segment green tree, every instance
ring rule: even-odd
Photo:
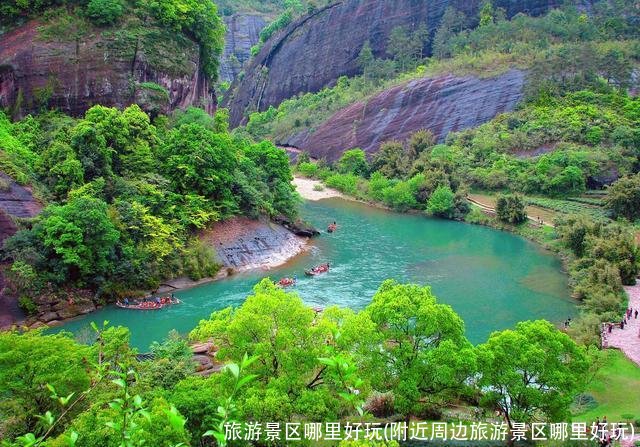
[[[303,304],[301,299],[295,294],[287,292],[274,285],[272,281],[265,279],[254,287],[254,294],[249,296],[241,307],[234,310],[230,308],[213,313],[210,320],[204,320],[189,334],[192,340],[202,340],[212,337],[220,342],[218,358],[232,361],[240,361],[246,352],[249,356],[256,356],[260,359],[252,365],[248,372],[258,374],[258,380],[264,384],[281,379],[284,390],[291,391],[306,386],[317,363],[317,358],[323,355],[322,334],[313,329],[311,324],[315,316],[313,310]]]
[[[444,13],[439,26],[435,34],[433,42],[433,55],[440,59],[445,58],[450,56],[452,52],[451,43],[452,37],[463,29],[465,24],[466,18],[463,13],[450,6],[448,6]]]
[[[107,213],[107,204],[100,200],[86,197],[82,197],[69,201],[65,206],[51,205],[43,211],[41,219],[34,227],[33,231],[46,247],[52,251],[53,256],[58,257],[67,270],[66,278],[73,279],[81,278],[92,282],[109,272],[113,266],[113,258],[115,245],[119,239],[119,233],[109,219]]]
[[[82,165],[76,156],[73,150],[68,144],[56,140],[48,147],[44,151],[35,166],[37,174],[52,193],[55,198],[59,200],[65,198],[69,191],[80,186],[84,183],[84,173]]]
[[[411,163],[418,159],[420,155],[424,153],[429,149],[436,145],[436,140],[434,134],[429,130],[421,129],[411,134],[407,146],[407,156]]]
[[[569,408],[575,397],[583,389],[589,364],[584,348],[580,347],[567,335],[559,331],[550,323],[543,320],[518,323],[515,330],[507,330],[492,333],[487,342],[477,347],[478,364],[480,373],[479,386],[483,388],[485,401],[490,403],[502,412],[510,428],[514,427],[513,422],[529,422],[541,416],[549,421],[566,420],[570,415]]]
[[[589,235],[596,235],[600,234],[602,225],[587,216],[581,215],[570,215],[556,221],[556,231],[560,239],[566,247],[570,248],[576,256],[581,257],[585,254],[587,237]]]
[[[607,190],[607,195],[604,200],[605,205],[611,212],[614,218],[623,217],[633,222],[640,217],[640,173],[630,176],[624,177],[612,184]]]
[[[450,393],[454,393],[462,387],[466,379],[475,370],[475,357],[472,347],[464,336],[464,326],[460,317],[447,305],[438,303],[430,288],[413,285],[402,285],[390,279],[382,284],[365,311],[377,329],[376,342],[378,346],[374,348],[366,347],[369,351],[367,360],[372,371],[372,385],[379,391],[390,391],[394,393],[396,410],[408,417],[426,406],[438,406]]]
[[[496,205],[496,215],[500,221],[513,224],[519,224],[525,222],[527,219],[527,215],[525,209],[525,203],[523,197],[517,194],[512,195],[501,195],[497,198]]]
[[[424,45],[423,38],[424,33],[420,31],[411,34],[405,27],[399,26],[392,29],[387,47],[387,51],[391,54],[398,65],[399,69],[403,72],[419,58],[422,53],[422,49]]]
[[[491,0],[485,0],[482,4],[479,13],[479,26],[482,27],[494,23],[494,9]]]
[[[34,431],[40,423],[36,416],[50,410],[54,402],[49,398],[51,391],[45,386],[48,384],[54,387],[61,396],[67,396],[71,393],[78,393],[87,388],[91,380],[85,363],[90,354],[89,347],[77,343],[65,334],[43,335],[36,331],[29,331],[21,334],[14,332],[0,332],[0,381],[3,398],[0,402],[0,429],[5,439],[11,439],[20,434]],[[71,414],[75,415],[83,407],[79,407]]]
[[[366,153],[361,149],[357,148],[345,151],[338,161],[338,169],[340,173],[347,174],[353,174],[361,176],[367,176],[369,168],[366,158]]]
[[[366,41],[360,51],[358,57],[358,66],[362,69],[363,75],[365,79],[370,79],[372,67],[375,62],[375,58],[372,51],[369,41]]]
[[[380,148],[373,156],[371,164],[371,171],[380,171],[386,178],[402,178],[406,175],[408,168],[405,163],[405,151],[402,143],[395,141],[389,141],[382,144]]]
[[[452,190],[447,186],[439,186],[432,194],[429,199],[427,207],[428,211],[434,215],[444,217],[451,217],[454,210],[454,198],[455,196]]]
[[[112,25],[120,18],[123,12],[123,6],[120,0],[90,0],[87,6],[87,16],[96,24],[102,26]]]
[[[237,205],[232,193],[233,177],[233,172],[237,165],[237,158],[234,152],[233,143],[228,135],[214,133],[197,124],[189,124],[170,131],[160,151],[164,175],[170,180],[175,191],[182,194],[194,193],[205,197],[213,201],[226,214],[231,214],[237,212]]]

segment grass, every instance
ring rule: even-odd
[[[601,418],[606,415],[608,420],[614,422],[624,421],[622,414],[633,414],[636,419],[640,419],[640,379],[640,368],[628,359],[618,350],[608,350],[606,362],[588,387],[586,392],[594,397],[598,405],[584,413],[575,416],[576,421],[594,421],[597,417]]]

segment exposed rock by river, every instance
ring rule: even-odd
[[[235,217],[228,220],[216,223],[202,235],[203,240],[214,247],[222,264],[226,267],[238,271],[260,268],[270,268],[281,264],[302,251],[306,247],[307,238],[295,234],[283,226],[265,219],[255,220],[244,217]]]

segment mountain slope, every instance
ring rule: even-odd
[[[246,69],[246,76],[233,84],[225,104],[231,111],[231,125],[236,126],[245,122],[248,111],[261,111],[301,92],[314,92],[333,82],[342,75],[352,76],[361,72],[356,58],[365,42],[369,41],[375,57],[385,55],[390,32],[397,26],[404,26],[413,31],[426,23],[431,33],[436,29],[447,7],[452,6],[466,13],[468,17],[475,16],[481,2],[477,0],[468,1],[456,0],[401,0],[390,2],[375,0],[344,0],[317,10],[297,20],[268,41]],[[496,7],[504,7],[508,18],[522,11],[533,15],[540,14],[562,2],[554,0],[529,0],[521,2],[503,0],[494,2]],[[425,54],[430,54],[427,47]]]
[[[339,158],[344,150],[359,147],[370,153],[377,151],[382,143],[392,139],[404,140],[419,129],[430,129],[439,142],[445,139],[448,133],[478,126],[499,114],[514,109],[521,98],[525,76],[521,70],[512,70],[495,78],[459,77],[449,75],[422,78],[385,90],[366,101],[360,101],[337,112],[315,130],[311,129],[288,138],[280,143],[307,151],[314,157],[331,161]]]

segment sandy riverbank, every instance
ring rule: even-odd
[[[296,176],[293,181],[297,191],[305,200],[316,201],[328,198],[337,197],[345,198],[343,194],[336,190],[325,186],[318,180],[310,179]],[[324,189],[320,190],[313,189],[318,185],[319,185]]]

